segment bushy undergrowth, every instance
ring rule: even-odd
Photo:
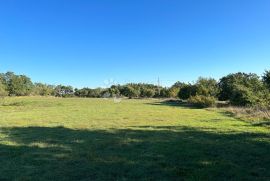
[[[214,97],[209,96],[195,95],[197,96],[193,96],[188,99],[188,103],[194,106],[202,108],[211,107],[215,106],[216,100]]]
[[[256,121],[260,121],[265,120],[270,122],[270,109],[265,107],[260,107],[256,106],[258,107],[233,107],[221,108],[224,110],[228,112],[233,114],[234,116],[238,118],[242,118],[246,120]]]

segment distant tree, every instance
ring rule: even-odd
[[[112,85],[108,90],[109,94],[113,97],[118,96],[120,96],[120,88],[121,90],[120,85]]]
[[[88,97],[96,98],[100,98],[100,97],[104,96],[104,90],[101,88],[98,88],[94,89],[89,89],[88,92]]]
[[[125,86],[124,86],[121,91],[123,91],[120,93],[124,96],[131,98],[135,98],[139,97],[140,93],[139,90],[136,89],[129,85]]]
[[[177,98],[179,94],[179,92],[181,88],[177,87],[174,87],[174,86],[168,89],[168,97],[173,98]]]
[[[7,89],[9,93],[9,95],[20,96],[26,96],[31,94],[33,88],[33,84],[30,78],[24,75],[15,75],[15,74],[11,72],[7,72],[5,76],[5,82],[7,86]]]
[[[150,98],[154,97],[156,93],[155,89],[148,88],[142,87],[140,93],[140,97],[145,98]]]
[[[180,99],[186,100],[190,98],[191,97],[196,95],[197,88],[196,85],[188,84],[187,84],[181,88],[178,95]]]
[[[83,88],[81,89],[75,89],[75,93],[74,94],[79,97],[88,97],[88,95],[89,89],[87,88]]]
[[[182,82],[177,81],[177,82],[172,85],[168,90],[168,95],[169,93],[168,97],[173,98],[177,98],[179,94],[180,89],[184,87],[186,84]]]
[[[160,97],[163,98],[170,98],[171,97],[169,91],[169,89],[164,87],[164,89],[163,87],[160,91]]]
[[[72,87],[73,86],[69,86],[59,85],[55,87],[54,92],[55,96],[60,97],[72,97],[74,95],[74,91]]]
[[[48,96],[53,96],[54,94],[54,86],[40,83],[35,83],[34,86],[32,93],[33,95]]]
[[[218,95],[219,90],[218,85],[216,80],[212,78],[205,78],[201,77],[197,80],[196,85],[196,95],[208,96],[215,97]]]

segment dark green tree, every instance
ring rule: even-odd
[[[195,96],[197,91],[197,89],[196,85],[188,84],[187,84],[183,86],[180,90],[178,95],[180,99],[186,100],[190,98],[191,96]]]
[[[259,76],[255,74],[251,74],[241,73],[242,72],[234,74],[229,74],[229,75],[222,78],[221,79],[219,83],[220,92],[219,95],[219,99],[225,101],[230,101],[233,105],[246,106],[250,106],[258,104],[263,98],[262,96],[265,92],[265,87]]]
[[[262,78],[264,83],[267,87],[269,90],[270,88],[270,69],[269,71],[265,71],[265,72]]]

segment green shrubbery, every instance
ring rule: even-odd
[[[216,99],[214,97],[201,95],[195,95],[197,96],[193,96],[188,99],[188,103],[194,106],[202,108],[211,107],[215,106],[216,103]]]
[[[251,107],[258,106],[264,108],[269,107],[270,103],[270,81],[270,74],[267,70],[262,79],[258,75],[254,74],[238,73],[228,75],[222,78],[217,83],[214,79],[200,78],[198,80],[195,84],[187,84],[180,89],[179,94],[179,98],[189,100],[189,102],[195,104],[199,105],[199,104],[211,99],[208,98],[213,98],[217,100],[228,101],[231,105],[236,106],[240,106]],[[205,103],[203,107],[208,106]]]

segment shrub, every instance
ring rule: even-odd
[[[151,98],[155,95],[155,90],[148,88],[142,88],[140,93],[140,97]]]
[[[122,94],[123,95],[131,99],[131,98],[135,98],[139,97],[140,93],[139,90],[136,89],[129,85],[126,86],[125,85],[121,91],[123,92],[121,92]]]
[[[234,95],[238,94],[240,95],[244,93],[242,92],[247,92],[243,94],[250,94],[250,96],[252,96],[264,90],[263,82],[261,81],[259,76],[251,73],[249,74],[238,72],[240,73],[230,74],[220,79],[219,86],[220,89],[219,98],[221,101],[225,101],[229,100],[233,102],[236,102],[232,99],[234,99],[237,97]]]
[[[188,84],[184,86],[180,89],[180,90],[178,95],[180,99],[186,100],[190,98],[191,97],[196,95],[197,88],[196,85]]]
[[[193,96],[188,99],[188,103],[194,105],[194,106],[202,108],[211,107],[215,106],[216,100],[214,97],[209,96],[195,95],[197,96]]]
[[[209,96],[216,97],[218,94],[219,90],[218,85],[216,80],[212,78],[206,78],[200,77],[197,81],[196,83],[197,89],[196,91],[197,95]]]
[[[230,99],[230,103],[233,105],[238,106],[252,106],[256,105],[259,101],[259,99],[251,90],[244,86],[238,85],[237,85],[232,88],[232,94]]]

